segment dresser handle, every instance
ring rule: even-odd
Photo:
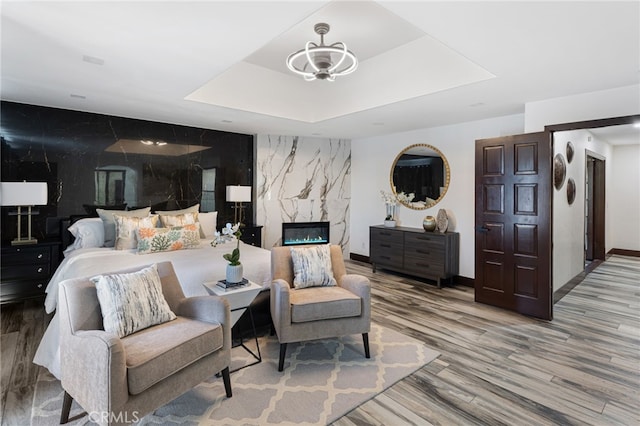
[[[390,248],[390,245],[388,244],[380,244],[381,247]]]
[[[433,238],[428,237],[424,237],[418,236],[417,239],[422,240],[429,241]]]
[[[43,270],[42,266],[41,268],[40,266],[37,270],[38,273],[41,273]]]
[[[427,251],[419,249],[417,251],[416,249],[417,253],[429,255],[430,253],[430,251]]]
[[[38,283],[37,288],[42,288],[43,286],[43,284],[39,284]]]
[[[38,254],[37,258],[40,259],[44,256],[43,255],[41,252],[40,254]]]
[[[391,258],[387,256],[379,256],[384,259],[391,260]]]
[[[428,264],[416,263],[417,266],[425,267],[426,268],[430,268],[430,265]]]

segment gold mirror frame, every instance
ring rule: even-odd
[[[408,203],[401,200],[398,200],[401,204],[408,208],[415,210],[422,210],[433,207],[439,202],[440,202],[448,190],[450,181],[450,168],[447,160],[440,150],[433,146],[428,144],[413,144],[402,150],[396,157],[392,164],[390,175],[390,184],[393,194],[397,197],[396,186],[393,181],[395,169],[400,158],[414,148],[417,151],[431,150],[442,159],[445,171],[443,188],[444,188],[437,199],[433,199],[429,202],[412,202]],[[416,191],[405,191],[405,193],[410,193]]]

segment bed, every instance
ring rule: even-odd
[[[203,282],[224,279],[227,261],[223,259],[223,254],[231,252],[236,246],[236,240],[212,247],[210,238],[200,239],[200,244],[196,248],[145,254],[138,254],[136,249],[124,250],[102,247],[79,248],[65,253],[65,258],[52,277],[46,289],[45,309],[47,313],[55,314],[45,332],[34,357],[34,363],[46,367],[56,378],[60,377],[59,360],[58,319],[56,313],[59,283],[69,278],[87,277],[120,270],[124,270],[168,260],[172,262],[182,286],[184,293],[188,297],[208,294],[202,285]],[[268,290],[271,279],[270,262],[270,251],[240,242],[241,261],[244,269],[244,277],[263,286],[264,291]]]

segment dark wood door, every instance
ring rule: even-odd
[[[552,319],[551,239],[552,183],[551,165],[552,161],[551,136],[549,132],[544,132],[480,140],[476,140],[475,217],[475,301],[496,306],[543,319]]]

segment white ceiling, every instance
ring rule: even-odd
[[[524,103],[640,83],[640,2],[492,2],[368,1],[331,3],[322,1],[70,2],[1,2],[1,30],[0,98],[6,100],[238,132],[357,138],[525,112]],[[283,60],[293,51],[302,48],[307,40],[319,41],[312,25],[323,20],[332,25],[326,42],[344,41],[362,62],[356,72],[333,83],[323,81],[307,82],[287,72]]]

